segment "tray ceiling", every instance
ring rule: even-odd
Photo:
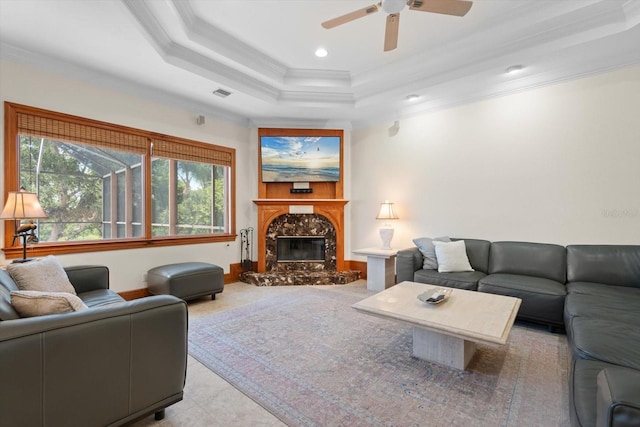
[[[68,0],[1,0],[0,5],[0,57],[27,63],[192,111],[197,115],[211,116],[246,125],[357,128],[392,121],[410,115],[640,63],[640,0],[476,0],[467,16],[459,17],[412,11],[402,10],[398,49],[385,53],[382,48],[386,15],[383,11],[326,31],[319,23],[373,3],[369,0],[112,0],[90,1]],[[329,52],[325,58],[316,58],[313,51],[322,46]],[[522,71],[512,75],[504,72],[512,65],[523,65]],[[211,93],[219,88],[231,93],[226,99]],[[406,97],[414,94],[420,97],[411,103]]]

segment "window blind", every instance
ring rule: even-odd
[[[183,141],[173,141],[170,139],[152,138],[152,156],[168,158],[194,162],[216,164],[222,166],[232,166],[233,160],[232,150],[213,145],[201,144],[190,144]]]
[[[147,149],[147,138],[143,136],[116,130],[48,117],[41,115],[18,112],[17,119],[18,133],[20,134],[38,137],[44,137],[58,141],[77,142],[113,149],[145,154]]]

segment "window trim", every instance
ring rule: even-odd
[[[145,202],[144,200],[145,238],[135,238],[65,242],[42,242],[28,247],[28,256],[40,256],[130,249],[234,241],[236,237],[236,172],[235,149],[128,127],[4,101],[4,162],[5,168],[4,179],[3,204],[6,199],[9,191],[14,191],[19,187],[18,128],[18,114],[30,114],[80,125],[89,126],[108,131],[122,132],[147,138],[147,145],[143,163]],[[230,155],[230,162],[229,211],[230,228],[228,233],[188,236],[173,236],[151,237],[151,156],[151,142],[158,139],[196,147],[212,148]],[[11,246],[14,230],[13,220],[4,220],[4,245],[2,249],[7,259],[22,257],[22,242],[16,242],[16,246]]]

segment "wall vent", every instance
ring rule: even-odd
[[[213,94],[223,98],[225,98],[231,94],[229,91],[219,88],[213,91]]]

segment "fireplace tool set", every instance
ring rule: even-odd
[[[251,250],[251,246],[253,242],[253,228],[251,227],[240,230],[241,244],[241,266],[244,271],[249,271],[252,269]]]

